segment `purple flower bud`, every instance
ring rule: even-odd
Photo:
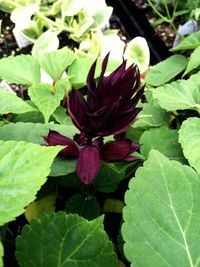
[[[130,161],[135,160],[140,158],[131,157],[130,154],[138,150],[140,146],[141,145],[135,144],[133,144],[131,140],[127,139],[118,139],[120,140],[113,141],[107,142],[109,143],[104,144],[100,152],[101,158],[102,160],[107,161],[119,161],[126,160]]]
[[[84,184],[90,184],[96,177],[99,171],[100,167],[100,158],[99,151],[95,146],[91,145],[89,145],[80,150],[76,167],[76,170],[77,174],[81,180]]]
[[[43,138],[48,144],[50,146],[62,145],[66,147],[60,151],[60,154],[65,155],[63,156],[77,157],[79,153],[79,149],[75,142],[69,138],[58,133],[59,132],[53,131],[49,131],[48,136],[43,137]]]

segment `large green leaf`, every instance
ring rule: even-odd
[[[199,61],[200,55],[200,46],[196,48],[192,53],[189,59],[189,61],[187,65],[187,67],[184,73],[185,76],[186,74],[200,66],[200,59]]]
[[[178,142],[178,131],[174,130],[171,130],[165,127],[161,127],[163,128],[153,129],[153,128],[149,130],[144,132],[140,140],[140,144],[142,145],[140,149],[140,153],[145,157],[147,157],[150,151],[153,149],[157,150],[163,154],[170,159],[179,161],[183,163],[187,162],[186,161],[183,155],[181,147],[179,143]]]
[[[11,113],[20,114],[28,112],[34,111],[35,109],[20,98],[15,95],[15,94],[8,91],[4,90],[0,88],[0,114],[6,114]]]
[[[189,118],[185,121],[184,121],[179,131],[179,142],[180,142],[183,149],[183,152],[185,156],[188,160],[191,166],[199,173],[200,173],[200,125],[200,119],[198,118]]]
[[[29,142],[37,144],[43,144],[45,143],[42,137],[47,135],[49,131],[50,130],[54,130],[58,132],[63,135],[65,135],[70,138],[74,138],[73,137],[77,132],[77,130],[72,123],[67,125],[62,125],[50,123],[49,124],[33,123],[27,123],[20,122],[16,123],[11,123],[6,125],[2,127],[0,127],[0,140],[2,140],[9,141],[7,140],[24,141]]]
[[[116,267],[117,263],[116,256],[113,249],[113,246],[103,228],[103,217],[100,217],[92,221],[88,221],[85,219],[76,215],[68,215],[63,212],[46,214],[37,219],[33,219],[29,225],[27,225],[23,228],[22,235],[17,238],[17,250],[16,255],[21,267],[33,267],[37,266],[44,267],[75,267],[79,266],[84,267],[101,267],[103,266]]]
[[[131,180],[129,184],[129,189],[126,193],[125,198],[126,207],[123,210],[124,223],[122,227],[122,234],[125,242],[124,249],[125,256],[131,262],[131,266],[135,266],[150,267],[154,266],[165,267],[173,266],[190,267],[199,266],[200,252],[199,253],[200,240],[198,234],[200,231],[200,207],[199,203],[200,187],[200,182],[196,173],[190,166],[182,165],[179,162],[170,160],[157,151],[152,151],[148,160],[144,163],[144,167],[139,168],[136,173],[136,177]]]
[[[174,55],[161,62],[150,68],[150,69],[147,73],[145,81],[146,81],[146,83],[152,86],[159,86],[171,80],[184,70],[187,62],[185,57],[181,55]]]
[[[160,106],[168,111],[178,110],[191,109],[200,111],[200,73],[196,73],[198,74],[193,75],[187,80],[180,80],[164,85],[152,90],[153,92],[153,96],[158,102]]]
[[[0,196],[1,200],[0,211],[0,226],[12,220],[17,216],[23,213],[24,207],[34,200],[36,193],[45,182],[48,175],[50,171],[50,167],[55,157],[61,149],[61,146],[53,147],[44,147],[34,144],[27,143],[23,142],[7,141],[7,142],[0,141]]]
[[[8,82],[13,83],[26,85],[30,85],[41,82],[40,81],[40,67],[38,62],[33,56],[29,55],[21,55],[15,57],[11,56],[0,60],[0,77]]]
[[[30,87],[28,93],[31,99],[38,108],[42,113],[44,116],[45,121],[46,123],[48,122],[50,117],[54,112],[59,105],[60,105],[60,101],[63,99],[65,92],[64,88],[61,86],[56,86],[56,88],[48,84],[39,84]]]
[[[2,259],[4,254],[3,249],[3,247],[1,241],[0,242],[0,267],[3,267],[3,259]]]
[[[133,124],[132,127],[135,128],[144,128],[144,129],[152,127],[160,127],[160,126],[168,124],[169,118],[169,114],[163,109],[155,102],[156,103],[146,103],[144,104],[141,112],[139,113],[138,118]]]
[[[75,55],[73,51],[70,49],[66,47],[63,48],[59,50],[44,54],[39,60],[40,65],[54,80],[55,81],[59,80],[66,69],[75,59]]]
[[[183,50],[194,49],[198,47],[199,47],[200,43],[200,31],[199,31],[195,33],[194,33],[183,39],[184,40],[180,42],[180,44],[175,47],[170,50],[172,51],[176,51]]]

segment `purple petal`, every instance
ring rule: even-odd
[[[67,137],[62,135],[55,131],[49,131],[48,136],[43,137],[43,139],[47,142],[49,146],[53,146],[60,145],[66,146],[65,148],[60,151],[60,155],[61,154],[65,156],[69,156],[74,157],[78,156],[79,152],[79,148],[78,147],[74,141]]]
[[[80,151],[76,167],[76,170],[77,174],[82,182],[85,184],[90,184],[96,177],[99,171],[100,167],[100,157],[98,149],[94,146],[92,145],[84,147],[81,151]]]
[[[72,89],[68,96],[68,111],[74,124],[81,132],[85,132],[88,127],[88,119],[87,114],[88,110],[87,103],[85,100],[83,96],[78,90]]]
[[[135,151],[139,149],[140,145],[134,144],[133,144],[131,140],[127,139],[120,139],[118,140],[109,142],[105,144],[104,145],[100,152],[101,156],[101,159],[105,161],[115,161],[130,160],[130,154]],[[132,159],[134,159],[133,157]]]
[[[87,96],[88,106],[89,104],[91,110],[92,109],[95,107],[97,101],[96,88],[96,83],[94,77],[96,65],[96,61],[95,61],[90,69],[90,70],[87,77],[87,85],[88,89]]]

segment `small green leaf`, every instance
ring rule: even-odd
[[[33,56],[29,55],[21,55],[19,56],[14,56],[16,57],[11,56],[0,60],[0,77],[8,82],[13,83],[25,85],[32,85],[40,82],[40,67],[38,62]]]
[[[199,67],[200,65],[200,59],[199,61],[200,55],[200,47],[197,47],[192,53],[189,59],[189,61],[187,65],[187,67],[184,73],[184,75],[188,74],[191,71]]]
[[[40,57],[44,55],[46,53],[57,50],[59,46],[59,40],[57,36],[57,33],[49,30],[45,32],[36,40],[32,49],[32,55],[36,57]]]
[[[113,168],[111,164],[103,162],[102,161],[100,171],[95,179],[93,183],[96,189],[100,190],[99,191],[107,193],[112,192],[116,190],[121,179],[122,181],[123,177],[124,179],[125,171],[118,172],[115,168]]]
[[[0,88],[0,114],[6,114],[11,113],[20,114],[33,111],[37,111],[36,109],[29,105],[15,94],[8,91],[4,90]]]
[[[3,267],[3,260],[4,252],[3,247],[1,241],[0,242],[0,267]]]
[[[69,80],[72,85],[77,88],[79,88],[87,84],[86,83],[87,76],[92,65],[94,61],[94,59],[92,58],[79,58],[72,63],[68,70]],[[110,59],[108,62],[108,64],[106,70],[106,75],[109,74],[117,68],[120,64],[120,62],[115,60]],[[98,78],[101,72],[101,68],[103,59],[102,58],[98,58],[95,73],[95,78]]]
[[[185,57],[181,55],[174,55],[161,62],[150,68],[150,69],[147,73],[145,81],[146,81],[146,83],[152,86],[159,86],[164,84],[170,81],[171,80],[184,70],[187,62]]]
[[[54,177],[67,175],[71,173],[75,172],[76,168],[76,159],[67,159],[62,157],[57,157],[54,161],[51,168],[51,173],[48,175]]]
[[[63,48],[52,52],[46,53],[40,58],[39,59],[40,66],[52,77],[54,81],[59,81],[57,80],[61,79],[62,75],[68,66],[75,60],[75,56],[74,52],[70,49],[66,47]]]
[[[91,220],[97,218],[99,215],[100,217],[100,208],[96,198],[92,196],[85,196],[78,194],[76,194],[69,198],[66,204],[66,208],[65,209],[67,213],[73,213],[83,217],[89,220]]]
[[[191,166],[199,173],[200,173],[200,145],[199,147],[200,141],[200,119],[198,118],[189,118],[185,121],[184,121],[179,131],[179,141],[183,149],[183,152],[185,156],[188,160]]]
[[[50,167],[55,157],[61,149],[62,147],[59,146],[55,147],[44,147],[34,144],[27,143],[23,142],[7,141],[7,142],[0,141],[0,194],[1,198],[0,215],[0,226],[12,220],[24,212],[24,207],[34,200],[37,192],[40,188],[45,182],[50,171]]]
[[[61,13],[63,18],[66,16],[73,16],[80,12],[81,10],[84,6],[84,2],[81,0],[65,0],[62,5],[61,9]]]
[[[109,23],[109,20],[112,14],[113,10],[113,8],[109,6],[105,6],[104,8],[101,7],[100,9],[96,10],[95,14],[93,14],[93,16],[94,22],[92,26],[94,27],[101,28],[105,27],[106,24]]]
[[[140,144],[142,145],[140,149],[140,153],[145,157],[148,157],[148,155],[152,149],[154,149],[160,152],[164,155],[170,159],[179,161],[182,163],[186,163],[186,161],[183,155],[181,147],[179,143],[178,142],[178,131],[174,130],[171,130],[165,127],[161,127],[163,128],[153,129],[153,128],[149,130],[144,132],[140,140]]]
[[[122,210],[124,206],[124,203],[121,201],[117,199],[109,198],[107,200],[106,198],[103,208],[103,212],[119,213],[122,213]]]
[[[196,110],[200,110],[200,73],[196,73],[198,74],[193,75],[187,80],[180,80],[164,85],[152,90],[154,99],[156,99],[161,107],[167,110],[167,111],[180,110],[191,109]]]
[[[55,210],[56,199],[55,195],[49,195],[51,196],[46,196],[36,201],[32,202],[26,207],[24,215],[29,223],[33,218],[36,218],[40,216],[45,213],[50,212],[56,211]]]
[[[74,87],[79,88],[85,85],[86,83],[87,75],[91,67],[93,62],[94,62],[94,59],[90,58],[80,58],[76,60],[69,66],[68,72],[70,84],[71,83]]]
[[[168,124],[169,118],[169,114],[163,109],[155,102],[153,103],[145,103],[143,106],[142,110],[138,115],[138,119],[133,123],[132,127],[134,128],[138,128],[147,129],[153,127],[159,127]]]
[[[44,144],[45,142],[42,137],[47,135],[50,129],[58,132],[63,135],[65,135],[70,138],[74,138],[73,137],[77,132],[77,130],[73,124],[71,123],[67,125],[62,125],[50,123],[49,124],[33,123],[27,123],[19,122],[17,123],[11,123],[6,125],[2,127],[0,127],[0,140],[2,140],[9,141],[7,140],[24,141],[29,142],[37,144]]]
[[[148,160],[144,163],[144,167],[140,167],[136,172],[135,178],[130,181],[128,190],[125,195],[125,201],[126,205],[123,211],[123,216],[124,222],[122,226],[122,235],[125,242],[124,249],[125,256],[130,262],[132,266],[139,266],[146,267],[155,266],[164,267],[175,266],[190,267],[199,266],[199,260],[200,254],[199,250],[200,242],[199,236],[195,233],[200,233],[200,207],[199,203],[200,187],[200,182],[197,173],[189,166],[183,165],[176,161],[171,161],[160,153],[156,151],[152,151],[149,156]]]
[[[54,113],[53,116],[58,123],[66,125],[70,123],[68,122],[71,121],[70,117],[66,115],[67,110],[65,110],[67,109],[62,107],[60,106],[59,106]]]
[[[200,46],[200,31],[199,31],[195,33],[192,33],[194,34],[187,36],[189,37],[186,37],[175,47],[170,50],[173,51],[177,51],[182,50],[195,49]]]
[[[22,235],[17,238],[17,249],[16,256],[21,267],[33,267],[37,266],[44,267],[75,267],[79,266],[84,267],[101,267],[103,266],[116,267],[117,261],[113,246],[103,228],[103,217],[100,217],[92,221],[88,221],[85,219],[76,215],[60,212],[58,213],[45,214],[38,219],[33,219],[29,225],[27,225],[23,228]]]
[[[60,86],[56,86],[55,90],[51,85],[47,84],[39,84],[30,87],[28,93],[31,99],[41,112],[44,116],[45,121],[46,123],[48,122],[50,117],[54,112],[56,109],[60,104],[60,102],[63,98],[65,93],[64,88]]]
[[[126,49],[125,50],[124,55],[130,65],[131,64],[135,63],[138,65],[140,72],[140,73],[144,73],[148,68],[150,61],[150,53],[148,45],[146,39],[142,37],[138,36],[139,37],[136,37],[127,43]]]

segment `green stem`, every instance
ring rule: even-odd
[[[47,27],[51,26],[55,28],[57,28],[57,24],[53,21],[45,16],[39,11],[38,11],[34,14],[37,16],[47,24],[46,26],[49,26]]]
[[[162,20],[168,23],[170,23],[169,19],[168,19],[159,12],[155,7],[151,1],[152,0],[147,0],[148,2],[148,3],[155,13],[162,19],[164,19]]]
[[[168,17],[168,20],[172,20],[172,18],[169,11],[168,5],[166,0],[164,2],[165,9]]]

